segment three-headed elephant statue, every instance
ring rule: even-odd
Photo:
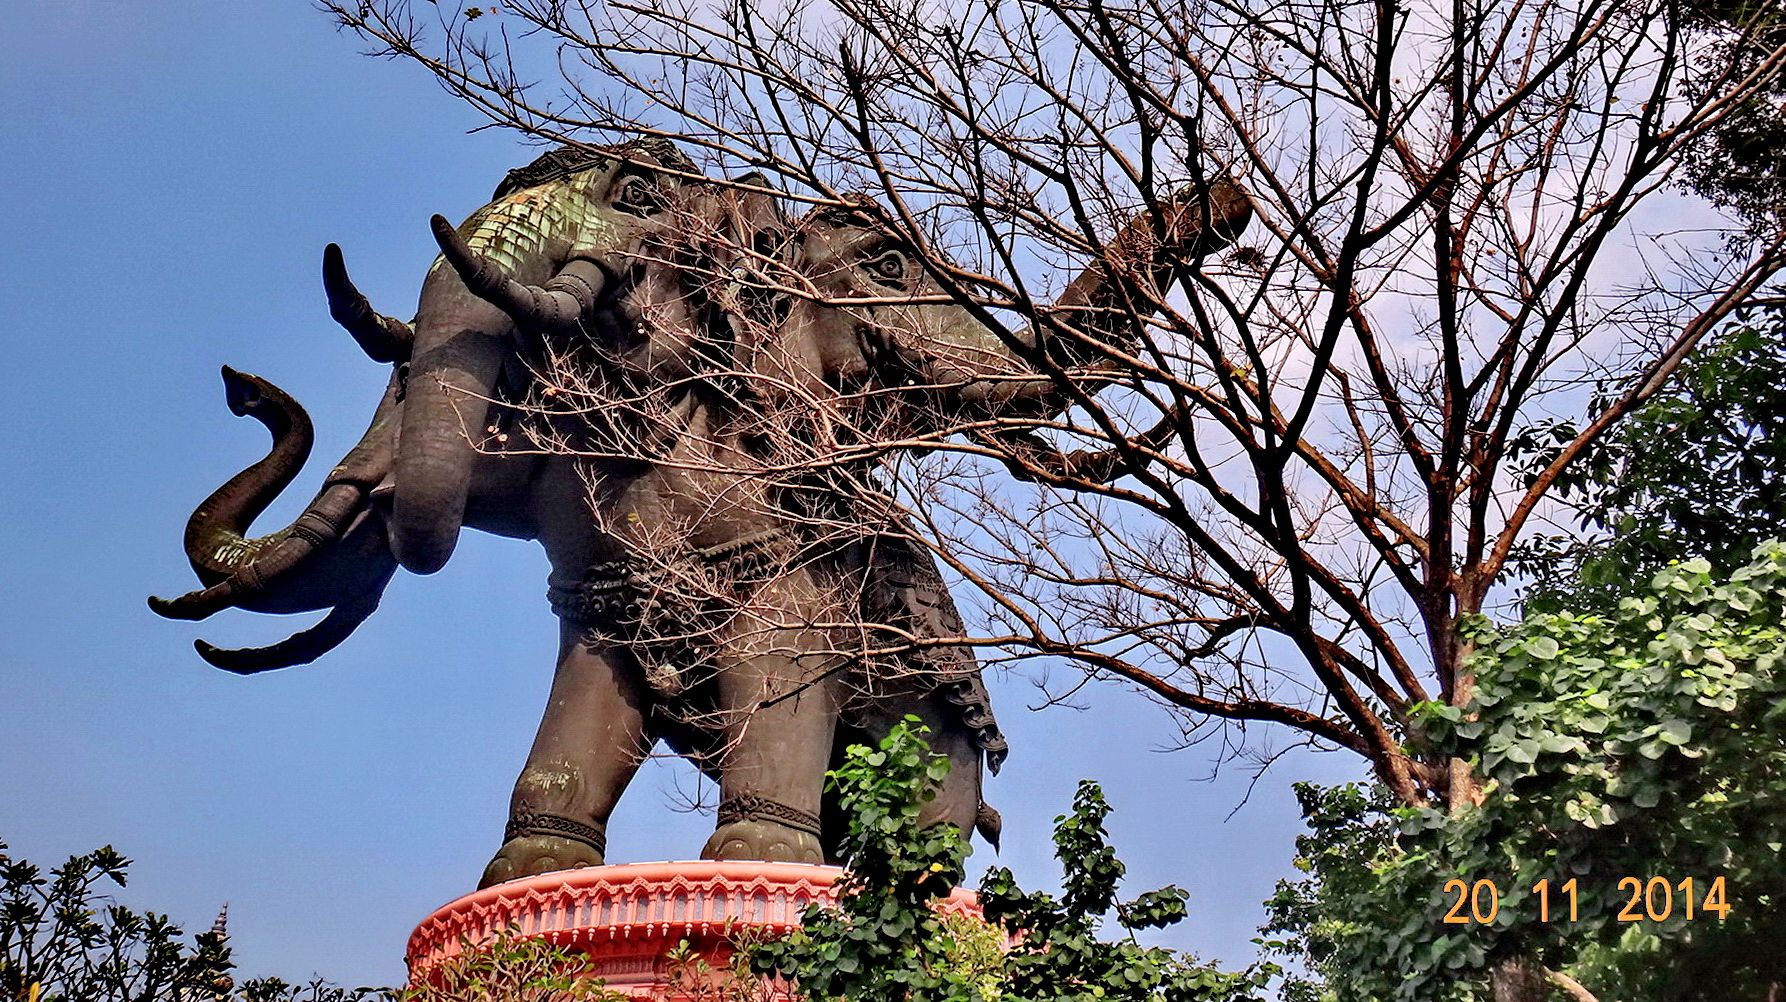
[[[936,415],[1059,410],[1058,384],[1022,361],[1037,352],[1072,361],[1040,332],[1003,338],[945,295],[908,250],[861,207],[830,205],[792,220],[762,177],[709,181],[669,143],[642,141],[615,147],[562,147],[509,174],[490,202],[457,227],[434,217],[441,254],[426,275],[413,322],[380,315],[350,283],[338,248],[324,252],[324,280],[332,316],[393,375],[367,432],[292,526],[251,538],[249,524],[296,475],[310,450],[310,421],[295,401],[261,378],[224,370],[231,410],[258,418],[274,435],[270,454],[223,485],[192,514],[184,542],[202,590],[152,604],[161,614],[197,620],[229,606],[273,613],[330,609],[318,625],[272,647],[227,652],[198,642],[207,662],[243,674],[309,662],[340,643],[370,614],[397,566],[426,575],[442,568],[464,526],[542,543],[551,566],[547,593],[561,624],[559,660],[541,726],[515,787],[505,836],[481,883],[603,862],[609,814],[648,751],[662,741],[718,782],[718,820],[703,857],[819,862],[833,857],[840,827],[823,780],[847,744],[878,739],[896,721],[916,715],[951,768],[925,814],[997,841],[997,816],[981,798],[982,768],[996,772],[1007,751],[959,617],[932,555],[876,481],[888,428],[945,428]],[[1232,238],[1247,221],[1247,200],[1226,183],[1198,189],[1166,237],[1201,254]],[[1092,267],[1056,304],[1108,309],[1109,270]]]

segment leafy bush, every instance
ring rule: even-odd
[[[1104,822],[1110,810],[1100,788],[1089,780],[1080,782],[1071,814],[1055,818],[1056,856],[1064,870],[1061,896],[1021,891],[1007,868],[989,870],[979,890],[986,916],[1015,941],[1002,960],[1003,993],[1015,999],[1104,999],[1120,1002],[1233,1002],[1252,998],[1278,970],[1272,965],[1258,965],[1237,973],[1225,973],[1186,954],[1138,944],[1136,931],[1170,927],[1187,917],[1189,893],[1173,885],[1147,892],[1125,902],[1118,901],[1117,888],[1126,869],[1109,843]],[[1099,938],[1105,917],[1113,915],[1124,936],[1107,942]]]
[[[464,943],[462,951],[431,969],[425,983],[393,994],[393,1002],[625,1002],[627,995],[608,989],[603,981],[586,976],[588,961],[584,955],[540,939],[500,935],[490,942],[481,944]]]
[[[935,906],[961,881],[967,848],[952,826],[922,826],[919,813],[948,769],[947,761],[930,755],[917,720],[907,719],[874,748],[854,746],[829,780],[850,823],[841,852],[848,870],[838,909],[809,909],[800,933],[749,949],[752,970],[790,981],[808,998],[876,1002],[991,1002],[995,1000],[1105,1000],[1143,1002],[1234,1002],[1255,997],[1274,967],[1225,974],[1184,954],[1136,943],[1133,932],[1175,924],[1186,915],[1187,893],[1170,886],[1119,904],[1116,889],[1125,869],[1109,845],[1104,824],[1109,808],[1096,784],[1081,783],[1072,814],[1056,818],[1055,843],[1064,874],[1062,894],[1024,893],[1006,868],[990,870],[979,890],[986,923],[943,916]],[[1113,942],[1098,939],[1104,919],[1112,915],[1126,936]]]
[[[790,980],[807,998],[863,1000],[959,1000],[969,1002],[997,997],[996,990],[973,965],[959,963],[962,939],[933,905],[962,882],[968,846],[952,826],[920,826],[919,813],[947,772],[948,761],[931,755],[920,735],[924,728],[911,719],[896,726],[878,747],[851,746],[841,767],[828,777],[849,825],[839,848],[848,872],[839,884],[840,909],[811,908],[803,918],[803,928],[792,936],[750,946],[747,957],[754,972]]]

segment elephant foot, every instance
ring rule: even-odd
[[[703,859],[823,863],[823,851],[816,835],[773,822],[757,821],[741,821],[719,827],[708,840],[701,853]]]
[[[723,860],[756,860],[781,862],[824,863],[824,854],[818,835],[818,818],[806,812],[761,797],[745,796],[723,802],[719,808],[720,824],[701,851],[701,858]]]
[[[604,864],[605,832],[603,828],[552,816],[532,815],[510,822],[505,843],[487,866],[478,886],[482,888],[508,881],[550,872]]]
[[[487,866],[478,885],[480,889],[499,883],[549,872],[604,864],[603,856],[580,842],[553,836],[528,836],[507,841]]]

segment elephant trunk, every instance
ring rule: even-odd
[[[307,414],[297,402],[269,381],[225,367],[223,371],[229,407],[237,416],[252,416],[271,431],[274,443],[266,457],[230,479],[198,506],[189,520],[183,540],[188,559],[205,588],[171,600],[151,597],[149,604],[156,613],[170,618],[200,619],[255,598],[295,570],[316,550],[336,540],[362,507],[365,487],[352,483],[329,484],[291,525],[261,537],[246,536],[249,526],[290,483],[304,465],[313,443],[313,426]]]
[[[1106,261],[1085,270],[1064,289],[1051,308],[1064,314],[1083,313],[1082,328],[1118,343],[1128,341],[1123,306],[1129,303],[1151,313],[1146,304],[1165,292],[1176,278],[1193,270],[1202,259],[1234,241],[1246,227],[1254,214],[1251,199],[1235,181],[1225,177],[1186,187],[1152,213],[1144,213],[1129,222],[1106,247]],[[1138,277],[1153,287],[1145,293],[1125,283]]]
[[[264,458],[229,479],[198,506],[187,522],[183,544],[190,563],[200,580],[210,585],[227,578],[268,543],[268,537],[249,539],[244,536],[250,525],[294,479],[308,459],[314,440],[313,424],[304,409],[291,397],[266,380],[224,366],[222,372],[229,409],[238,416],[252,416],[270,431],[274,443]]]
[[[1132,349],[1139,339],[1132,317],[1152,315],[1174,282],[1194,274],[1205,258],[1233,242],[1244,230],[1254,214],[1251,199],[1237,183],[1225,177],[1181,188],[1172,198],[1127,223],[1104,248],[1104,259],[1081,272],[1045,310],[1067,329],[1057,333],[1037,324],[1015,335],[1021,346],[1065,368],[1088,367],[1103,373],[1078,376],[1080,390],[1094,393],[1114,372],[1105,353],[1109,348]],[[1051,379],[998,383],[961,396],[968,406],[1007,417],[1023,411],[1056,413],[1071,404]]]
[[[391,519],[391,547],[402,567],[423,575],[439,570],[451,555],[462,523],[471,479],[496,382],[511,345],[512,325],[500,309],[470,292],[454,271],[442,263],[433,268],[424,284],[402,420]]]

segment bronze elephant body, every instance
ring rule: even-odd
[[[186,548],[205,589],[155,607],[165,614],[197,619],[230,605],[265,611],[333,610],[319,626],[268,649],[200,652],[212,663],[244,674],[311,660],[341,641],[372,609],[396,565],[427,574],[444,565],[462,526],[541,541],[552,568],[548,593],[562,624],[559,663],[541,727],[514,791],[506,837],[483,883],[602,861],[608,815],[651,745],[662,739],[719,782],[719,824],[702,853],[706,857],[822,861],[837,833],[823,799],[823,774],[847,742],[874,739],[905,715],[918,715],[954,768],[928,809],[930,818],[996,836],[996,818],[979,797],[982,764],[996,770],[1006,751],[971,652],[944,641],[964,631],[933,559],[874,485],[875,453],[853,450],[893,427],[922,428],[927,413],[1059,408],[1052,389],[964,308],[940,302],[910,254],[859,211],[827,207],[791,223],[758,178],[710,184],[667,143],[561,150],[509,175],[491,202],[456,229],[435,218],[443,255],[429,271],[412,325],[376,313],[349,283],[337,249],[324,256],[331,311],[373,358],[395,366],[370,428],[294,526],[251,540],[246,526],[293,477],[309,448],[308,417],[272,384],[225,370],[233,410],[258,417],[275,433],[271,454],[207,498],[189,523]],[[1245,221],[1244,198],[1205,198],[1194,241],[1227,240]],[[1070,286],[1067,300],[1095,306],[1108,289],[1093,277]]]

